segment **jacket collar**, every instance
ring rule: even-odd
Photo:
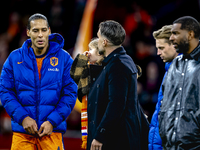
[[[52,54],[50,53],[54,53],[63,48],[64,44],[64,39],[61,35],[57,33],[52,33],[54,34],[49,35],[49,46],[47,55]],[[22,49],[21,49],[23,53],[28,53],[28,54],[33,56],[34,54],[33,49],[31,47],[31,43],[32,45],[31,39],[27,39],[22,46]]]
[[[118,55],[122,55],[127,53],[126,52],[123,47],[122,45],[121,47],[120,47],[116,49],[112,52],[106,57],[105,58],[102,63],[103,66],[106,66],[109,62],[111,59],[112,58]]]
[[[165,69],[167,72],[173,60],[170,62],[166,62],[165,65]],[[182,53],[180,53],[176,56],[182,55]]]
[[[189,55],[185,55],[184,57],[187,58],[191,58],[197,60],[195,61],[200,61],[200,41],[198,45]]]
[[[165,65],[165,71],[169,71],[168,70],[172,62],[166,62]]]

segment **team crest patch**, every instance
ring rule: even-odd
[[[54,67],[58,65],[58,58],[56,57],[51,57],[50,60],[50,64]]]

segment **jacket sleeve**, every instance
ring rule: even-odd
[[[161,138],[159,134],[159,126],[158,115],[160,111],[161,100],[163,99],[162,86],[162,84],[164,80],[167,73],[167,71],[164,76],[159,90],[158,97],[158,101],[156,105],[156,108],[152,116],[150,127],[149,136],[148,141],[149,139],[149,150],[151,150],[155,148],[159,150],[162,150],[162,142]]]
[[[77,85],[71,77],[70,74],[70,70],[73,60],[70,56],[67,61],[66,63],[65,61],[64,72],[62,81],[62,85],[61,94],[60,100],[55,109],[47,118],[48,122],[49,120],[53,126],[58,126],[62,121],[66,120],[66,119],[69,115],[73,109],[76,101],[77,95]]]
[[[114,62],[114,66],[113,64],[109,69],[108,76],[108,95],[109,101],[102,119],[101,120],[101,121],[93,138],[103,143],[105,142],[104,140],[109,133],[110,132],[114,132],[113,129],[113,128],[118,122],[122,116],[124,112],[126,105],[128,93],[128,87],[129,83],[130,73],[127,69],[125,65],[118,61],[119,62]],[[133,74],[135,81],[136,84],[137,80],[137,73]]]
[[[23,119],[29,115],[27,111],[26,111],[18,101],[16,92],[14,82],[13,67],[11,58],[13,57],[9,56],[7,60],[5,62],[1,73],[0,84],[0,95],[1,101],[4,107],[9,115],[12,119],[19,124],[22,124]]]

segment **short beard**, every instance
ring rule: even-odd
[[[187,53],[189,50],[189,44],[188,40],[184,39],[186,40],[181,41],[180,44],[179,43],[177,50],[176,48],[177,53],[180,53],[187,54]]]
[[[38,47],[38,50],[42,51],[44,48],[45,47]]]

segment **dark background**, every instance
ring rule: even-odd
[[[122,24],[127,32],[127,36],[123,45],[136,64],[140,65],[143,71],[142,76],[138,80],[138,98],[145,112],[149,117],[149,122],[156,106],[158,91],[165,71],[163,62],[156,54],[155,42],[152,36],[153,31],[160,29],[162,26],[172,24],[174,20],[180,17],[188,15],[192,16],[200,22],[200,4],[199,0],[99,0],[97,6],[94,16],[93,29],[93,37],[96,37],[99,23],[106,20],[115,20]],[[5,0],[0,3],[0,50],[0,69],[10,52],[20,47],[27,38],[26,33],[26,24],[29,17],[35,13],[42,13],[48,18],[52,33],[56,32],[61,34],[65,40],[65,44],[64,49],[72,54],[75,44],[81,20],[85,6],[87,0]],[[0,104],[0,134],[9,133],[11,132],[9,116],[5,112],[4,108]],[[68,130],[76,130],[80,131],[80,113],[75,110],[72,113],[68,118]]]

